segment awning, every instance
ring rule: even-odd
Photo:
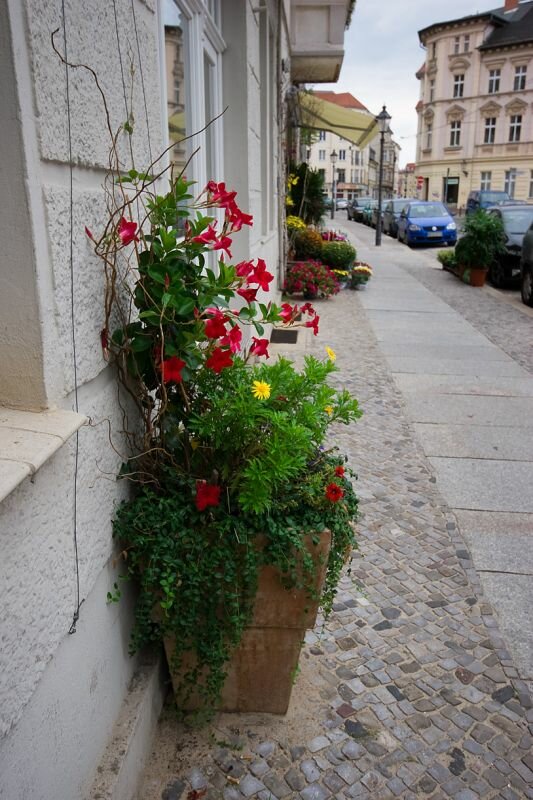
[[[343,107],[319,98],[311,93],[299,92],[298,99],[300,110],[300,125],[313,129],[330,131],[351,142],[361,149],[365,147],[379,132],[379,128],[374,116],[356,110]]]

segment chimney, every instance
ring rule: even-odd
[[[519,4],[519,0],[505,0],[504,11],[504,12],[508,12],[513,11],[517,8]]]

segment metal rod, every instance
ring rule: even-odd
[[[381,220],[382,198],[383,167],[384,147],[384,142],[385,132],[382,130],[380,141],[380,161],[379,172],[378,195],[378,202],[376,228],[375,246],[381,246]]]

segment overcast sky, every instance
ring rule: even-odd
[[[345,37],[345,56],[339,80],[336,84],[316,85],[316,89],[329,89],[335,91],[348,91],[362,102],[371,112],[378,114],[384,103],[392,117],[391,125],[395,138],[401,146],[400,165],[415,160],[417,117],[415,107],[419,97],[419,82],[414,75],[425,60],[425,51],[420,47],[417,31],[433,23],[481,12],[503,5],[503,0],[449,0],[445,2],[438,0],[357,0],[350,28]]]

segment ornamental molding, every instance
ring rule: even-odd
[[[456,56],[450,61],[449,68],[452,73],[456,74],[460,74],[466,71],[470,66],[470,60],[464,57],[458,57]]]
[[[507,116],[523,113],[526,111],[528,106],[526,102],[517,98],[505,105],[505,111]]]
[[[496,58],[493,57],[491,58],[482,59],[482,64],[488,69],[492,69],[503,68],[507,60],[508,59],[500,57]]]
[[[446,117],[449,122],[462,120],[464,117],[466,112],[464,108],[456,104],[455,104],[446,111]]]
[[[523,54],[519,55],[513,56],[508,60],[515,66],[527,66],[532,59],[533,55],[531,54]]]
[[[501,104],[497,103],[494,101],[489,101],[479,108],[480,114],[484,117],[497,117],[500,115],[502,108]]]
[[[433,121],[435,114],[434,110],[431,107],[426,109],[423,115],[424,120],[431,123]]]

